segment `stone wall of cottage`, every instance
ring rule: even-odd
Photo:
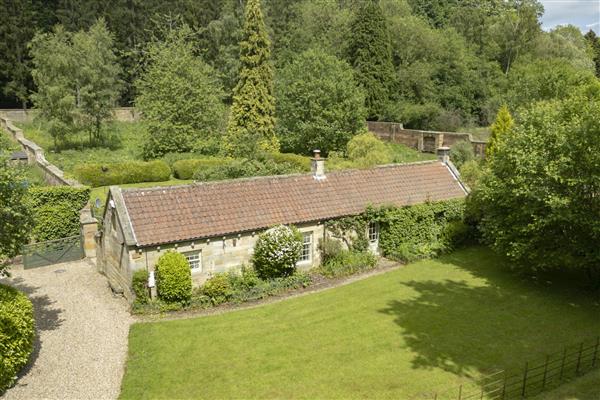
[[[129,257],[132,261],[132,270],[143,269],[153,271],[160,256],[170,249],[184,254],[200,253],[201,268],[197,270],[192,270],[192,280],[195,287],[202,285],[207,279],[217,273],[238,270],[243,265],[250,265],[255,244],[261,231],[257,231],[212,238],[185,242],[169,245],[147,247],[139,249],[131,248],[129,252]],[[307,270],[320,264],[320,256],[317,245],[324,235],[324,225],[320,223],[297,225],[302,234],[312,232],[311,251],[311,258],[309,262],[302,262],[298,264],[298,269]]]

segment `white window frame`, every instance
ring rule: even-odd
[[[187,260],[190,265],[190,269],[193,273],[197,273],[202,272],[202,252],[200,251],[189,251],[191,252],[187,252],[183,253]],[[196,265],[195,267],[193,266]]]
[[[368,232],[369,242],[373,244],[378,242],[380,236],[379,225],[378,223],[373,221],[374,222],[370,222],[368,228]]]
[[[298,258],[298,263],[311,263],[313,256],[313,230],[308,232],[301,232],[303,239],[302,243],[302,247],[299,259]]]

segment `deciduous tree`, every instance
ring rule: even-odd
[[[513,119],[507,106],[503,105],[499,110],[495,121],[491,127],[491,134],[486,147],[486,156],[491,157],[499,143],[510,131],[513,127],[514,123]]]

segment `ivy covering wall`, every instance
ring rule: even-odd
[[[366,214],[371,214],[373,220],[378,222],[380,231],[379,248],[383,256],[401,261],[412,261],[417,259],[435,256],[465,242],[469,236],[469,227],[463,222],[465,203],[463,199],[457,199],[447,201],[426,203],[405,207],[385,207],[375,210],[368,210]]]
[[[33,239],[38,242],[63,238],[79,234],[80,226],[80,210],[89,202],[90,188],[86,187],[54,186],[50,187],[34,187],[29,189],[27,202],[32,211],[34,220],[34,227],[32,233]]]

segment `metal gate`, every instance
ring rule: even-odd
[[[45,266],[65,262],[78,260],[84,258],[83,239],[81,235],[74,236],[50,241],[36,243],[24,246],[22,251],[24,268],[26,269]]]

